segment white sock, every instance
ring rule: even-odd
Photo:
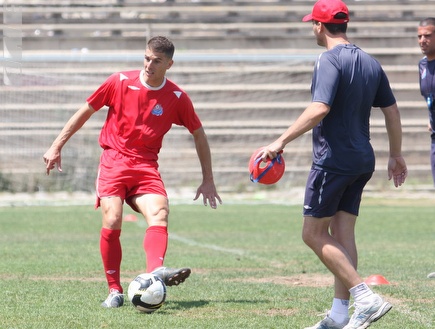
[[[341,324],[342,323],[349,318],[348,310],[349,306],[349,300],[334,298],[333,300],[332,307],[329,314],[329,317],[337,323]]]
[[[366,283],[363,282],[351,288],[349,291],[355,302],[356,303],[362,303],[364,299],[373,295],[373,291],[368,287]]]

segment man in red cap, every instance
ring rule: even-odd
[[[287,144],[312,129],[313,151],[313,161],[306,185],[303,211],[304,219],[302,236],[304,241],[314,252],[335,277],[334,296],[331,309],[323,320],[308,329],[364,329],[387,313],[393,307],[368,287],[357,271],[357,250],[355,240],[355,226],[364,187],[371,178],[375,168],[375,156],[370,141],[370,129],[369,120],[372,107],[380,107],[385,118],[389,142],[388,176],[397,187],[403,184],[407,176],[407,168],[401,153],[402,134],[400,114],[386,74],[376,60],[356,46],[350,43],[346,35],[349,13],[346,4],[339,0],[320,0],[314,4],[311,14],[304,16],[303,21],[312,21],[312,28],[318,45],[327,48],[318,58],[314,70],[311,88],[312,102],[292,125],[275,141],[266,147],[262,155],[263,160],[275,157]],[[350,297],[354,299],[355,310],[350,319],[348,311]]]

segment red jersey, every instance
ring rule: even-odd
[[[113,73],[86,101],[97,111],[104,106],[109,107],[107,117],[100,134],[99,143],[103,149],[114,149],[125,155],[153,161],[157,161],[163,138],[173,124],[185,126],[191,133],[202,125],[200,120],[194,110],[193,105],[188,95],[174,83],[166,78],[162,86],[155,88],[146,85],[143,79],[143,71],[139,70]]]

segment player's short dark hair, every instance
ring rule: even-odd
[[[329,32],[333,34],[346,33],[347,29],[347,23],[343,23],[339,24],[335,23],[323,23],[323,24]],[[334,18],[339,19],[344,19],[348,17],[348,16],[346,13],[340,12],[335,15],[334,14]]]
[[[165,54],[168,58],[172,59],[175,51],[175,47],[171,40],[163,36],[155,36],[157,37],[153,37],[147,42],[148,48],[156,52]]]
[[[420,21],[419,26],[423,27],[428,26],[435,26],[435,17],[428,17]]]

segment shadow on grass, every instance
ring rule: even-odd
[[[189,309],[198,308],[202,307],[207,306],[211,303],[214,304],[218,303],[223,303],[246,304],[251,304],[266,303],[270,301],[264,300],[265,301],[253,300],[239,300],[229,299],[231,300],[217,301],[213,300],[213,301],[204,300],[190,301],[169,301],[165,303],[165,305],[166,309],[171,310],[176,310]]]

